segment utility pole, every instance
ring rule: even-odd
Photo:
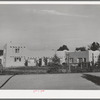
[[[92,52],[92,63],[93,61],[92,65],[94,65],[94,54]]]
[[[68,61],[68,71],[70,74],[71,71],[69,59],[70,57],[69,53],[66,54]]]

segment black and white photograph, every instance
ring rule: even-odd
[[[41,90],[38,92],[43,92],[46,90],[100,90],[100,4],[44,4],[0,4],[0,90],[34,90],[35,93],[37,90]]]

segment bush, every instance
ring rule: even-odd
[[[46,72],[49,73],[58,73],[58,68],[56,67],[52,68],[48,68],[50,69]]]

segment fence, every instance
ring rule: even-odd
[[[70,70],[71,70],[71,72],[97,72],[97,71],[100,71],[100,67],[98,65],[93,64],[89,62],[85,62],[85,63],[82,62],[82,63],[78,63],[77,65],[76,64],[74,65],[74,64],[72,64],[70,65]],[[75,65],[76,65],[76,66]]]

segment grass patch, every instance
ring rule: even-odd
[[[4,68],[2,72],[1,74],[0,72],[0,75],[14,75],[27,74],[41,74],[54,73],[65,73],[66,71],[66,69],[65,68],[61,69],[63,68],[59,66],[41,66],[43,67],[36,66],[32,67],[34,66],[29,66],[27,67],[23,66],[21,67],[14,67]]]

